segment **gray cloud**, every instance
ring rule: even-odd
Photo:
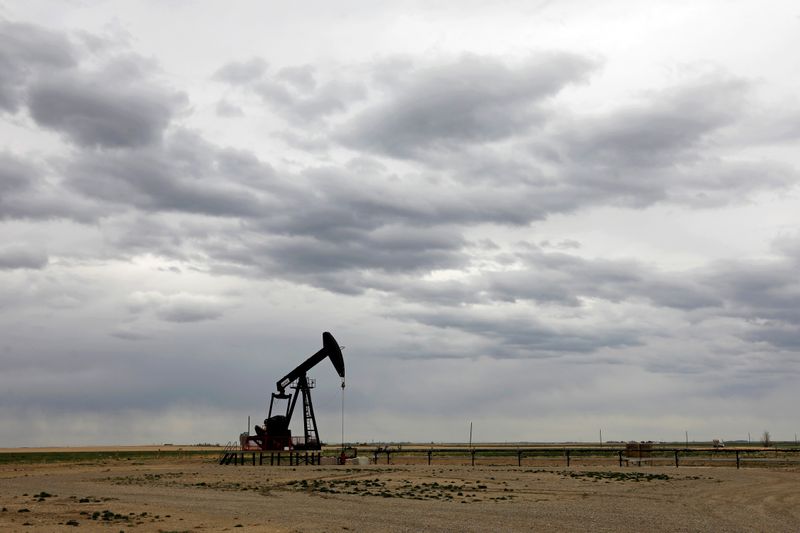
[[[169,137],[163,145],[124,151],[84,152],[66,166],[67,183],[70,188],[92,198],[117,204],[133,206],[146,211],[157,210],[207,214],[217,216],[254,216],[265,211],[268,204],[264,194],[258,195],[253,189],[241,187],[236,176],[218,171],[234,163],[232,155],[218,150],[193,134],[180,131]],[[269,167],[265,166],[261,169],[265,181],[269,180]]]
[[[796,304],[800,295],[800,286],[797,275],[800,264],[796,259],[769,262],[727,262],[717,266],[717,271],[707,276],[707,283],[713,287],[718,294],[723,294],[729,305],[724,314],[743,318],[758,325],[767,320],[765,331],[774,326],[779,325],[796,327],[800,325],[800,309]]]
[[[246,61],[236,61],[228,63],[219,68],[212,76],[213,79],[235,85],[242,84],[247,84],[260,78],[266,73],[268,66],[266,61],[259,57],[254,57]]]
[[[313,65],[305,65],[284,67],[275,72],[268,73],[268,64],[260,57],[241,62],[231,62],[223,66],[214,74],[213,78],[254,93],[293,126],[304,124],[309,120],[319,120],[331,114],[345,111],[352,103],[365,97],[365,88],[360,81],[343,76],[320,83],[317,81],[318,73]],[[301,131],[306,128],[300,126]]]
[[[445,330],[452,330],[489,339],[494,347],[489,353],[464,353],[464,357],[474,357],[478,355],[503,358],[510,357],[553,357],[559,354],[570,353],[592,353],[607,347],[625,347],[642,345],[641,335],[645,332],[618,327],[585,328],[569,327],[556,327],[545,325],[532,316],[499,316],[495,313],[488,314],[475,310],[441,310],[434,312],[403,313],[400,317]]]
[[[29,189],[39,176],[35,168],[29,164],[7,152],[0,152],[0,192],[2,195],[1,200],[9,195]]]
[[[84,222],[94,220],[104,209],[80,196],[72,194],[62,190],[57,180],[47,180],[46,168],[7,152],[0,152],[0,219],[34,219],[67,218]]]
[[[0,247],[0,270],[25,269],[42,269],[46,267],[48,263],[48,257],[45,251],[18,244],[19,245],[11,245]]]
[[[612,303],[629,301],[646,302],[655,306],[690,311],[723,307],[724,300],[721,294],[708,286],[707,272],[701,271],[677,272],[661,272],[636,261],[624,260],[588,259],[565,253],[544,251],[533,245],[511,254],[502,249],[493,260],[492,264],[500,264],[503,256],[509,259],[503,268],[495,267],[484,268],[469,276],[462,276],[457,280],[434,281],[410,278],[370,280],[373,288],[401,296],[408,301],[459,307],[465,304],[495,304],[525,302],[571,308],[584,307],[589,300],[602,300]],[[472,250],[465,249],[464,254],[470,258]]]
[[[145,311],[151,311],[160,319],[168,322],[185,323],[209,320],[220,318],[229,304],[218,297],[209,295],[186,293],[164,294],[157,291],[137,291],[129,296],[129,309],[136,314]]]
[[[40,79],[31,86],[28,102],[31,114],[39,124],[65,134],[71,141],[84,146],[121,147],[135,147],[157,143],[173,115],[185,102],[184,96],[157,86],[142,75],[135,60],[125,59],[112,64],[98,72],[72,72]]]
[[[244,112],[241,108],[223,99],[218,102],[216,108],[216,115],[223,117],[239,117],[244,116]]]
[[[622,106],[606,114],[595,117],[580,117],[563,136],[560,144],[568,151],[571,159],[594,162],[596,166],[631,167],[643,168],[655,166],[673,165],[677,158],[690,161],[698,156],[696,151],[711,133],[736,122],[739,109],[745,104],[750,86],[746,81],[719,74],[710,75],[657,92],[644,94],[639,102]]]
[[[543,121],[542,109],[538,107],[542,100],[557,93],[568,84],[583,81],[595,65],[587,58],[565,53],[535,55],[519,65],[509,65],[496,58],[465,54],[456,61],[406,70],[407,65],[399,65],[404,71],[392,79],[396,83],[384,88],[386,96],[384,101],[368,108],[347,124],[341,139],[348,145],[398,157],[413,157],[418,153],[450,148],[455,144],[494,141],[527,131]]]
[[[24,85],[31,76],[38,73],[48,73],[76,65],[75,49],[65,35],[34,25],[0,20],[0,110],[15,112],[25,99]]]
[[[114,52],[108,46],[90,47],[88,52],[102,55],[81,57],[67,35],[47,30],[37,26],[0,21],[0,108],[15,112],[24,102],[36,123],[59,132],[78,145],[111,147],[138,146],[156,142],[176,111],[186,103],[185,96],[158,85],[152,78],[153,65],[140,57],[122,52],[110,57],[101,57],[104,52]],[[100,61],[102,67],[90,69],[80,66],[88,60]]]
[[[331,81],[317,87],[310,85],[299,85],[294,79],[277,78],[272,80],[263,81],[256,86],[255,90],[263,99],[290,121],[298,121],[318,119],[330,114],[344,111],[355,101],[364,97],[364,88],[358,82],[345,82]]]
[[[798,182],[795,169],[777,163],[725,157],[715,139],[724,139],[727,129],[741,122],[742,114],[738,111],[750,103],[751,86],[747,81],[719,73],[713,73],[685,82],[678,86],[645,94],[637,103],[625,105],[599,116],[577,117],[553,136],[555,141],[547,150],[562,164],[567,183],[581,196],[588,196],[599,202],[609,202],[641,208],[661,201],[694,206],[707,206],[739,201],[753,192],[785,189]]]

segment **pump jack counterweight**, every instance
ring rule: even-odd
[[[264,422],[264,426],[255,426],[255,435],[243,434],[240,439],[243,450],[321,450],[321,445],[311,397],[311,389],[315,387],[315,380],[307,376],[307,372],[324,359],[329,358],[342,381],[342,388],[344,388],[345,369],[340,346],[329,332],[323,332],[323,348],[275,383],[278,392],[272,392],[268,415]],[[289,426],[298,398],[302,397],[303,422],[304,434],[302,438],[293,438]],[[275,400],[288,402],[285,413],[281,414]],[[293,389],[295,393],[286,393],[287,388]]]

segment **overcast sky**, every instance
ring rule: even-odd
[[[40,1],[0,2],[0,446],[227,442],[246,429],[247,415],[261,421],[275,381],[321,347],[321,333],[329,330],[346,349],[346,441],[467,441],[470,421],[477,441],[563,441],[630,440],[745,439],[769,430],[775,439],[792,439],[800,429],[800,186],[800,9],[794,1],[554,1],[340,2]],[[340,388],[333,366],[324,362],[311,373],[318,380],[314,398],[323,441],[340,441]]]

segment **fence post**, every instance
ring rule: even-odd
[[[674,449],[675,463],[675,467],[678,468],[679,466],[679,453],[677,449],[675,451]]]
[[[475,463],[475,449],[471,450],[471,464],[474,468]]]
[[[566,464],[569,468],[570,464],[570,450],[566,449],[568,450],[565,450],[566,454]]]
[[[387,448],[386,453],[387,461],[387,465],[390,464],[390,453],[391,453]]]
[[[427,452],[428,465],[430,466],[431,464],[432,449]]]
[[[252,452],[252,465],[255,466],[255,461],[256,459],[255,452]]]
[[[521,467],[521,463],[522,455],[523,452],[520,450],[519,449],[517,453],[518,457],[518,466]]]
[[[740,463],[739,450],[736,450],[736,468],[739,469],[740,467]]]
[[[618,451],[619,462],[619,466],[622,467],[623,459],[623,453],[620,449],[620,451]]]

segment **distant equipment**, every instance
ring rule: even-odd
[[[345,369],[341,348],[330,332],[323,332],[322,337],[324,347],[282,378],[276,382],[277,392],[272,392],[268,415],[263,426],[255,425],[255,435],[242,435],[242,448],[262,450],[321,450],[321,445],[310,392],[315,386],[315,380],[307,376],[307,372],[326,358],[330,359],[336,371],[342,380],[341,387],[345,387]],[[298,396],[302,397],[304,437],[292,437],[289,426],[297,402]],[[286,411],[282,411],[280,405],[286,401]],[[295,393],[287,392],[287,388],[293,389]]]

